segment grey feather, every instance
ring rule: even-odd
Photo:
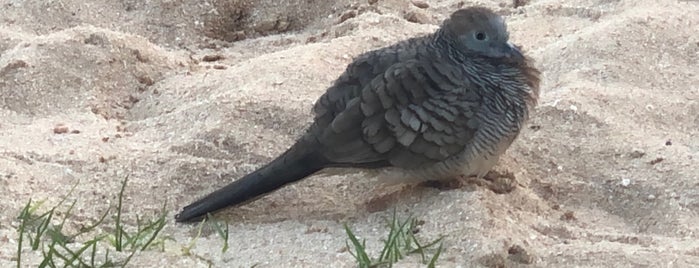
[[[273,191],[328,167],[391,168],[402,170],[406,176],[421,176],[425,179],[439,179],[460,174],[481,175],[490,168],[518,134],[530,108],[537,102],[539,86],[539,72],[517,47],[508,43],[508,34],[502,18],[486,8],[471,7],[454,12],[435,33],[406,40],[387,47],[362,54],[356,58],[313,106],[314,122],[296,144],[281,157],[266,166],[187,207],[177,217],[177,221],[186,221],[226,206],[242,203]]]

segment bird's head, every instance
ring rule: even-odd
[[[466,55],[479,55],[491,58],[500,59],[505,59],[517,62],[523,61],[524,57],[518,47],[508,42],[509,36],[506,25],[503,18],[489,9],[480,7],[471,7],[456,11],[443,23],[442,28],[450,38],[456,48]]]

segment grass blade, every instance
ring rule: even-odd
[[[443,245],[441,242],[440,245],[435,253],[431,259],[427,266],[428,268],[432,268],[436,267],[436,263],[443,249]],[[438,239],[441,240],[441,239],[442,238]]]
[[[365,249],[366,247],[366,239],[361,244],[357,238],[349,228],[346,223],[344,226],[347,234],[355,249],[355,254],[353,254],[359,263],[359,266],[363,268],[367,268],[371,266],[371,261]]]
[[[221,238],[224,240],[224,244],[222,248],[222,253],[226,252],[229,246],[228,242],[229,232],[229,227],[228,223],[224,222],[222,222],[213,217],[210,213],[207,213],[207,217],[208,221],[213,227]],[[225,231],[221,226],[221,225],[225,225]]]
[[[192,240],[187,247],[185,247],[182,249],[184,254],[186,255],[190,255],[191,254],[191,250],[194,245],[196,241],[200,237],[204,224],[206,221],[206,219],[203,219],[199,224],[197,232],[197,234]]]
[[[124,180],[120,191],[118,195],[117,211],[116,212],[117,214],[115,222],[115,249],[120,253],[123,249],[123,242],[122,237],[124,233],[121,224],[121,220],[122,204],[124,191],[129,177],[129,175],[127,175]]]
[[[41,223],[37,227],[35,237],[32,241],[32,250],[36,250],[39,249],[41,238],[49,227],[49,225],[53,217],[55,207],[43,214],[36,219],[41,219]]]
[[[388,232],[387,236],[383,241],[383,248],[378,259],[372,263],[372,259],[368,256],[366,248],[366,239],[361,243],[349,228],[347,224],[343,224],[348,237],[346,244],[348,251],[355,259],[359,267],[391,267],[406,256],[415,253],[420,253],[421,257],[421,263],[434,267],[443,249],[441,243],[435,254],[431,257],[426,256],[426,252],[442,241],[443,236],[424,245],[419,241],[415,235],[418,230],[418,226],[422,224],[415,218],[410,216],[404,220],[399,220],[394,209],[391,219],[384,218]],[[350,242],[354,247],[354,253],[351,249]]]
[[[31,197],[25,206],[21,211],[19,217],[18,217],[20,221],[20,225],[18,229],[19,235],[18,239],[17,258],[17,268],[21,268],[21,260],[23,240],[25,233],[27,222],[29,219],[29,213],[30,205],[32,201]]]
[[[166,217],[167,213],[163,211],[163,214],[161,214],[160,218],[157,220],[152,224],[147,227],[147,229],[152,229],[154,230],[151,236],[141,248],[141,252],[147,249],[150,244],[154,241],[160,232],[165,226],[166,222]]]

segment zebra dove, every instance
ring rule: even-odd
[[[461,175],[482,177],[491,169],[517,136],[531,109],[536,103],[539,92],[539,72],[517,46],[508,42],[509,36],[503,18],[486,8],[470,7],[453,12],[434,33],[406,40],[384,48],[365,53],[357,57],[313,106],[314,122],[292,147],[268,164],[187,206],[175,217],[178,222],[191,221],[226,207],[248,202],[327,168],[341,167],[352,168],[379,169],[399,172],[406,182],[414,179],[439,180],[453,179]]]

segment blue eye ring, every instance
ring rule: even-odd
[[[474,35],[475,39],[480,41],[484,41],[486,38],[486,34],[482,32],[476,32]]]

